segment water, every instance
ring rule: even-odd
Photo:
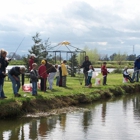
[[[0,121],[0,140],[134,140],[132,139],[139,140],[140,138],[140,97],[140,94],[130,95],[124,98],[119,99],[111,100],[107,102],[104,101],[83,107],[88,108],[88,111],[78,111],[49,117],[45,118],[24,118],[16,120],[8,120]]]
[[[95,70],[96,71],[94,72],[101,73],[101,68],[94,68]],[[107,68],[107,69],[110,73],[114,71],[116,69],[114,68]],[[134,69],[128,69],[128,71],[127,69],[128,73],[133,73],[134,71]],[[83,69],[81,67],[80,72],[81,73],[83,73]],[[78,70],[78,72],[79,72],[79,71]]]

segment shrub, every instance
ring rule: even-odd
[[[113,73],[122,73],[123,72],[121,68],[117,68],[113,70]]]

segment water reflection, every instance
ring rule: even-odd
[[[106,112],[106,102],[105,102],[103,103],[102,104],[102,114],[101,112],[102,118],[102,122],[105,122]]]
[[[62,130],[65,130],[66,124],[66,114],[63,114],[59,116],[60,125]]]
[[[93,140],[93,138],[97,140],[111,140],[109,139],[118,140],[140,139],[140,132],[139,134],[140,127],[140,95],[136,94],[118,100],[106,102],[101,102],[87,107],[91,110],[90,111],[80,112],[82,111],[59,115],[47,117],[48,118],[24,118],[17,120],[6,120],[0,121],[1,126],[0,129],[0,140],[45,140],[49,139],[56,140],[63,139],[72,140],[70,139],[77,140]]]
[[[89,127],[92,123],[92,112],[91,111],[87,111],[83,113],[82,125],[85,133],[86,131],[87,133],[87,131]]]

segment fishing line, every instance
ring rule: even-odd
[[[18,46],[13,55],[9,60],[12,60],[15,54],[21,45],[23,41],[25,38],[26,37],[24,37]]]

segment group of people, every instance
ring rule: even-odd
[[[91,78],[92,80],[92,73],[95,71],[94,68],[91,63],[88,56],[85,56],[85,61],[83,63],[80,67],[81,68],[83,68],[83,72],[85,77],[85,86],[88,87],[92,87]],[[103,85],[108,85],[106,84],[107,82],[107,76],[109,72],[107,69],[106,65],[106,61],[105,63],[104,61],[101,67],[101,72],[103,76]]]
[[[59,86],[66,87],[66,80],[67,74],[68,74],[66,65],[67,61],[65,59],[61,64],[59,68],[57,64],[54,66],[51,64],[45,59],[42,60],[40,65],[38,66],[36,62],[35,64],[35,57],[37,57],[33,54],[31,54],[29,60],[30,81],[32,84],[32,95],[35,96],[37,95],[37,83],[39,79],[41,80],[40,85],[40,90],[45,92],[47,89],[51,90],[53,89],[53,82],[55,75],[57,80],[56,85]],[[4,93],[3,87],[4,85],[4,79],[7,75],[8,77],[12,83],[12,87],[13,91],[15,97],[19,97],[22,95],[18,93],[21,86],[20,77],[20,75],[24,75],[26,70],[25,67],[21,67],[17,66],[13,67],[6,73],[6,68],[9,64],[9,61],[11,61],[11,59],[7,59],[7,51],[3,50],[0,50],[0,99],[2,99],[7,98]],[[47,79],[49,84],[48,89],[46,86],[46,85]]]
[[[32,95],[35,96],[37,95],[37,83],[39,78],[41,82],[40,83],[40,90],[46,92],[46,90],[52,90],[53,88],[53,83],[55,76],[56,78],[56,85],[59,86],[66,87],[66,78],[68,74],[66,65],[67,61],[65,60],[64,60],[59,67],[57,64],[54,66],[51,64],[45,59],[44,58],[41,62],[41,65],[38,67],[34,60],[36,56],[33,54],[31,54],[31,56],[29,60],[30,79],[30,81],[32,84]],[[46,86],[47,84],[46,83],[48,80],[48,89]]]
[[[123,71],[123,77],[128,79],[131,83],[138,82],[139,82],[139,78],[140,64],[140,56],[138,57],[137,58],[134,62],[134,71],[132,77],[131,76],[127,71],[128,67],[126,65]]]
[[[8,98],[5,95],[3,88],[4,84],[4,78],[7,76],[9,77],[12,83],[13,90],[15,97],[19,97],[21,96],[18,92],[20,88],[20,82],[19,75],[25,72],[25,68],[23,67],[13,67],[8,73],[8,75],[6,72],[6,68],[9,64],[9,61],[12,59],[8,59],[6,58],[7,54],[7,51],[6,51],[2,49],[1,51],[0,49],[0,99]]]
[[[92,85],[91,81],[92,75],[93,72],[95,71],[93,66],[92,66],[88,56],[85,56],[85,60],[81,66],[79,67],[82,68],[83,68],[83,72],[85,77],[85,86],[87,87],[91,87]],[[123,77],[130,81],[131,83],[138,82],[139,82],[139,78],[140,64],[140,57],[138,57],[134,62],[134,71],[132,77],[131,77],[130,73],[127,72],[128,68],[126,65],[123,71]],[[107,85],[107,76],[109,72],[107,69],[106,64],[108,63],[104,62],[103,63],[101,67],[101,72],[103,76],[102,84],[105,85]]]
[[[55,66],[49,63],[46,59],[42,59],[42,60],[39,66],[35,62],[35,58],[36,58],[35,54],[31,54],[29,60],[30,81],[32,84],[32,95],[35,96],[37,95],[37,83],[40,78],[40,90],[46,92],[46,90],[52,90],[53,88],[53,83],[55,76],[56,78],[56,86],[65,87],[66,87],[66,85],[67,77],[68,73],[66,65],[67,61],[65,60],[62,62],[60,66],[56,64]],[[4,79],[7,75],[8,76],[12,83],[13,92],[15,97],[20,97],[19,90],[21,85],[20,84],[20,74],[24,74],[25,72],[25,67],[17,67],[19,66],[14,67],[9,70],[8,75],[6,72],[6,67],[8,66],[9,62],[12,59],[6,59],[7,53],[5,50],[1,50],[0,53],[0,99],[2,99],[7,98],[4,93],[3,87],[4,85]],[[85,79],[85,86],[88,87],[92,87],[92,83],[91,81],[93,72],[95,71],[94,68],[91,63],[88,56],[85,56],[85,60],[80,67],[81,68],[83,68],[83,71]],[[123,77],[129,79],[131,83],[133,83],[136,76],[136,82],[140,81],[139,80],[140,61],[140,57],[134,61],[134,72],[132,78],[130,75],[127,71],[128,67],[125,67],[123,71]],[[103,76],[103,85],[107,85],[107,76],[109,72],[107,69],[106,64],[104,61],[101,67],[101,72]],[[46,85],[48,80],[48,88]]]

